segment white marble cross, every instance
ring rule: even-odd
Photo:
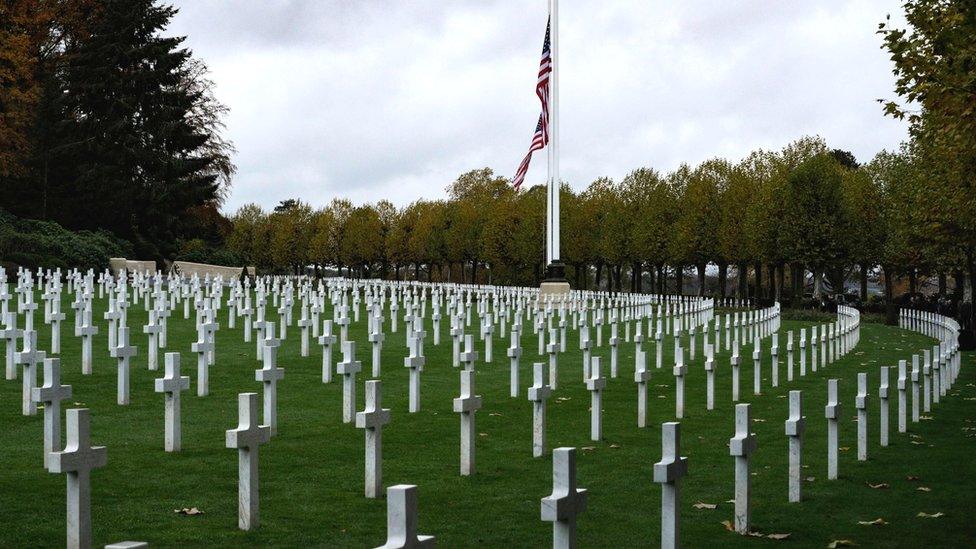
[[[661,549],[675,549],[680,547],[680,479],[687,474],[688,464],[688,458],[680,456],[680,422],[667,422],[662,425],[662,460],[654,464],[653,471],[653,481],[662,485],[661,522]]]
[[[546,347],[549,359],[549,384],[553,390],[558,390],[558,353],[559,349],[557,331],[556,329],[551,329],[549,342]]]
[[[788,494],[789,502],[797,502],[801,501],[802,480],[801,476],[802,470],[802,452],[803,436],[805,429],[805,419],[802,414],[802,393],[798,390],[790,390],[789,395],[789,416],[785,423],[785,433],[789,440],[789,485]]]
[[[44,405],[44,424],[43,431],[44,447],[43,462],[47,465],[47,456],[61,448],[61,426],[60,422],[61,406],[61,401],[71,397],[73,388],[69,385],[61,385],[60,376],[60,362],[58,358],[44,359],[44,385],[32,389],[32,398],[35,403],[40,403]]]
[[[714,347],[706,344],[704,352],[706,358],[704,363],[704,367],[706,372],[706,410],[714,410],[714,404],[715,372]]]
[[[356,350],[356,345],[355,341],[346,341],[342,342],[343,360],[336,365],[336,372],[343,377],[343,423],[352,423],[355,412],[356,398],[356,374],[361,371],[362,365],[360,361],[355,360]]]
[[[331,320],[324,320],[322,333],[318,338],[318,343],[323,348],[322,371],[322,383],[330,383],[332,379],[332,346],[336,343],[337,339],[333,332]]]
[[[75,334],[82,337],[82,375],[92,375],[92,360],[93,338],[98,332],[98,327],[92,323],[92,315],[91,306],[85,308],[83,315],[84,317],[84,322]]]
[[[750,498],[751,485],[750,466],[750,456],[757,448],[756,436],[750,434],[751,421],[750,416],[750,404],[741,403],[736,405],[735,412],[735,435],[731,438],[729,443],[730,453],[735,459],[735,487],[734,524],[736,532],[744,535],[749,532],[751,503]]]
[[[381,360],[383,344],[385,337],[382,331],[381,321],[382,317],[376,316],[372,330],[368,335],[368,340],[372,345],[372,375],[375,379],[381,376]]]
[[[591,376],[586,382],[587,389],[591,394],[591,440],[598,441],[602,439],[602,394],[603,390],[606,386],[606,378],[601,377],[600,357],[594,356],[591,360],[590,372]]]
[[[474,348],[472,335],[464,335],[464,351],[459,354],[459,359],[460,363],[464,364],[464,369],[473,369],[478,358],[478,352]]]
[[[897,380],[898,402],[898,431],[904,434],[907,430],[907,365],[905,360],[900,360],[898,364],[898,376]]]
[[[804,377],[806,374],[806,344],[807,344],[805,328],[800,330],[799,343],[800,353],[799,351],[800,361],[799,372],[801,377]]]
[[[828,425],[828,471],[827,475],[829,480],[833,480],[837,479],[838,473],[838,457],[839,447],[838,434],[841,404],[840,404],[838,394],[838,385],[839,381],[836,379],[828,379],[828,401],[825,407],[825,415]]]
[[[24,329],[23,338],[24,347],[22,351],[16,353],[16,363],[23,366],[22,377],[22,414],[26,416],[36,415],[37,411],[36,404],[32,398],[32,391],[37,385],[37,366],[43,363],[46,357],[46,352],[38,350],[37,337],[36,331]]]
[[[378,497],[382,484],[382,427],[390,422],[390,410],[382,408],[381,380],[367,380],[365,384],[365,407],[364,411],[356,413],[356,427],[364,429],[365,435],[365,497],[370,498]]]
[[[157,310],[153,309],[149,311],[148,322],[143,328],[143,333],[148,335],[147,351],[148,369],[153,372],[158,369],[158,336],[162,330],[161,324],[158,323],[158,316]]]
[[[453,323],[454,324],[450,331],[450,334],[452,338],[452,366],[456,368],[460,366],[460,348],[461,338],[463,337],[464,333],[462,326],[462,322],[460,317],[454,317]]]
[[[514,398],[518,396],[519,388],[519,364],[522,353],[522,349],[520,343],[520,326],[513,324],[511,331],[511,345],[507,351],[507,355],[510,359],[510,396]]]
[[[591,342],[588,329],[585,329],[581,335],[582,340],[581,341],[580,347],[583,352],[583,376],[584,384],[590,377],[589,368],[591,364]]]
[[[758,336],[754,340],[753,354],[754,372],[754,395],[758,395],[761,394],[761,341]]]
[[[741,358],[739,351],[738,340],[735,340],[730,360],[732,373],[731,385],[732,387],[732,402],[738,402],[740,397],[740,370]]]
[[[912,392],[912,422],[917,424],[920,420],[920,388],[919,383],[920,379],[919,356],[920,355],[914,354],[912,358],[912,368],[910,373],[910,377]]]
[[[932,380],[931,357],[931,351],[928,349],[923,349],[923,411],[927,413],[931,411],[931,386]]]
[[[404,358],[404,367],[409,369],[408,390],[409,395],[408,404],[408,409],[409,413],[415,413],[420,411],[420,374],[425,363],[425,357],[421,356],[420,351],[420,337],[411,337],[409,341],[410,351],[410,355]],[[473,361],[469,366],[473,369]],[[471,336],[468,336],[469,344]]]
[[[793,332],[788,330],[787,335],[787,381],[792,383],[794,375],[794,359],[793,355],[794,351],[793,338]]]
[[[118,330],[118,345],[111,350],[111,357],[117,359],[117,403],[120,405],[128,405],[130,394],[130,359],[137,354],[137,347],[129,345],[129,327],[122,326]]]
[[[198,334],[198,340],[191,343],[191,351],[197,354],[197,396],[207,396],[209,393],[209,363],[208,356],[210,351],[213,347],[213,343],[209,339],[207,335],[207,330],[203,325],[199,325],[197,330]],[[269,327],[270,331],[267,333],[273,333],[273,327]]]
[[[857,373],[858,385],[858,392],[855,399],[855,407],[857,411],[857,459],[860,461],[867,461],[868,427],[867,423],[868,407],[867,378],[867,373]]]
[[[51,354],[60,354],[61,344],[61,330],[60,325],[61,321],[65,319],[65,314],[60,311],[60,293],[56,292],[53,297],[52,304],[52,310],[49,316],[49,321],[51,325]]]
[[[638,395],[637,402],[637,421],[639,429],[647,426],[648,398],[648,384],[651,375],[646,363],[646,355],[643,350],[638,350],[637,353],[634,379],[637,384]],[[640,336],[639,332],[635,337]]]
[[[434,536],[424,535],[418,535],[418,502],[417,487],[413,485],[397,485],[387,488],[387,540],[385,544],[375,549],[411,549],[432,548],[436,546]]]
[[[300,328],[300,356],[305,357],[309,356],[309,345],[310,329],[313,324],[312,320],[306,316],[307,314],[306,310],[303,307],[302,316],[297,323]]]
[[[51,473],[67,475],[67,488],[66,492],[67,508],[67,541],[66,546],[70,549],[83,549],[91,547],[91,496],[90,473],[92,469],[104,467],[107,462],[107,452],[104,446],[94,448],[90,443],[89,409],[69,409],[66,413],[66,445],[64,451],[52,452],[48,455],[47,468]]]
[[[115,299],[110,293],[108,305],[108,310],[103,314],[103,318],[109,321],[108,334],[108,345],[110,353],[116,346],[116,338],[118,331],[117,326],[117,322],[121,319],[122,315],[117,308]]]
[[[6,379],[11,380],[16,379],[17,375],[15,356],[17,344],[17,340],[23,336],[23,330],[17,328],[17,312],[7,312],[5,320],[5,326],[3,330],[0,330],[0,338],[5,339],[5,355]],[[5,285],[0,285],[0,287],[5,287]]]
[[[881,367],[880,380],[879,395],[880,427],[880,446],[887,447],[889,443],[889,417],[890,419],[889,404],[890,389],[889,380],[889,367]]]
[[[225,444],[227,448],[238,448],[239,464],[239,529],[247,531],[255,529],[259,526],[259,471],[258,462],[260,445],[269,442],[272,430],[266,425],[258,425],[257,394],[253,393],[239,393],[239,421],[238,428],[227,430]]]
[[[467,476],[474,474],[475,466],[475,444],[476,440],[475,413],[482,407],[482,398],[478,395],[474,395],[475,373],[473,369],[460,370],[461,380],[461,395],[453,400],[453,408],[455,412],[460,414],[461,425],[460,446],[460,475]]]
[[[492,337],[494,332],[494,328],[491,323],[491,315],[486,315],[485,320],[481,327],[481,331],[485,347],[485,363],[491,363],[493,358],[492,351],[493,347],[492,342]]]
[[[685,376],[687,373],[687,366],[684,362],[684,349],[680,347],[675,349],[675,357],[676,363],[673,369],[673,374],[675,378],[675,388],[676,394],[675,409],[675,416],[679,419],[683,418],[685,394]]]
[[[543,521],[553,522],[553,549],[567,549],[576,547],[576,527],[577,515],[585,511],[587,502],[587,489],[577,488],[576,465],[576,449],[567,447],[553,449],[553,490],[552,494],[541,499],[541,516]]]
[[[180,376],[180,353],[166,353],[164,358],[165,362],[165,377],[155,379],[155,392],[164,394],[164,450],[168,452],[177,452],[181,450],[181,403],[180,392],[189,389],[190,381],[189,376]]]
[[[772,334],[771,357],[771,384],[774,388],[779,386],[779,357],[778,334]]]
[[[273,436],[277,434],[277,382],[284,378],[284,369],[277,367],[277,350],[281,344],[281,340],[274,338],[274,324],[266,321],[266,336],[262,345],[264,354],[263,361],[263,367],[255,371],[255,380],[263,383],[263,423],[270,428],[270,434]]]
[[[546,445],[546,402],[551,395],[552,391],[545,381],[545,363],[533,363],[533,384],[528,390],[528,400],[533,403],[533,457],[540,457],[545,453]]]
[[[618,326],[616,322],[611,323],[611,336],[609,340],[609,344],[611,348],[610,373],[610,377],[614,378],[618,377],[618,361],[619,345],[622,341],[618,336]],[[693,341],[693,335],[692,337],[692,343]]]

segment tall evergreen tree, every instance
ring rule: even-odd
[[[192,84],[200,75],[189,50],[181,46],[185,38],[160,36],[177,10],[150,0],[103,0],[99,15],[92,23],[90,35],[67,48],[60,113],[65,117],[57,151],[64,173],[51,197],[51,216],[71,228],[103,227],[134,241],[138,253],[150,256],[164,255],[180,235],[189,208],[220,199],[221,170],[226,171],[227,149],[214,148],[211,135],[216,129],[199,116],[199,109],[212,100],[207,87]]]

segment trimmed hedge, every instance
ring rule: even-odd
[[[32,269],[41,268],[60,268],[64,270],[71,268],[102,270],[108,266],[108,258],[113,257],[126,257],[132,254],[132,244],[106,231],[70,231],[53,222],[19,218],[0,208],[0,263],[12,268],[19,266]]]

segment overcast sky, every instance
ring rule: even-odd
[[[509,178],[527,149],[540,109],[534,88],[548,8],[546,0],[347,0],[177,0],[180,10],[168,32],[188,36],[187,45],[210,66],[218,99],[230,107],[226,133],[236,143],[238,173],[225,209],[228,213],[251,201],[268,208],[293,196],[320,207],[338,195],[360,203],[386,198],[401,206],[419,198],[442,198],[445,186],[463,172],[486,166]],[[694,164],[715,156],[737,159],[756,148],[778,148],[801,135],[820,134],[831,147],[851,150],[860,161],[869,160],[879,149],[896,147],[906,136],[905,124],[884,117],[876,99],[893,97],[891,64],[874,31],[887,14],[900,21],[899,0],[738,1],[562,0],[560,7],[561,178],[579,190],[601,175],[618,179],[639,166],[669,171],[683,162]],[[545,179],[545,155],[537,154],[525,182],[538,184]]]

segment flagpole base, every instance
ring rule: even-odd
[[[548,296],[558,297],[570,293],[571,289],[570,285],[565,277],[565,266],[562,262],[556,261],[549,264],[546,271],[546,278],[540,286],[540,298],[544,299]]]

